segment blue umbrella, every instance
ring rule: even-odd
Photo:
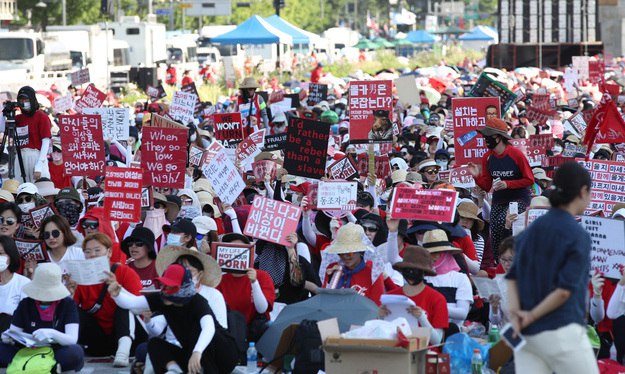
[[[274,354],[283,332],[290,325],[306,319],[320,321],[337,317],[340,331],[344,332],[348,331],[351,325],[362,325],[367,321],[377,318],[378,306],[371,300],[358,294],[353,289],[341,289],[337,290],[325,289],[320,289],[317,295],[307,300],[286,306],[257,342],[256,347],[266,360],[270,361],[274,359]]]

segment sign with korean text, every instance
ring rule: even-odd
[[[141,166],[143,170],[143,184],[147,186],[175,188],[183,188],[186,170],[187,142],[188,130],[185,129],[150,127],[143,128],[143,133],[141,149]]]
[[[388,155],[383,155],[381,156],[374,156],[374,164],[375,174],[377,178],[385,178],[389,176],[391,172],[390,167],[389,159]],[[364,153],[358,153],[358,167],[359,173],[361,177],[365,177],[368,175],[369,167],[369,158],[368,154]]]
[[[488,151],[483,137],[476,131],[480,128],[485,126],[487,118],[500,118],[500,105],[498,97],[477,97],[473,98],[452,98],[452,113],[454,125],[454,137],[456,165],[465,165],[471,162],[479,164],[483,155]]]
[[[254,267],[254,244],[249,244],[227,243],[213,242],[211,245],[211,256],[214,258],[221,268],[223,272],[230,273],[236,273],[241,274],[246,273],[248,269]]]
[[[587,125],[581,112],[577,112],[569,118],[564,121],[564,125],[566,130],[568,130],[573,133],[576,137],[581,138],[585,132]]]
[[[515,101],[517,95],[511,91],[502,83],[491,78],[488,74],[482,73],[479,77],[477,82],[473,86],[468,96],[475,97],[497,97],[500,99],[501,113],[505,113]],[[456,99],[452,99],[452,101]]]
[[[47,251],[45,251],[44,244],[42,241],[39,241],[20,239],[15,238],[14,241],[18,251],[20,257],[25,261],[47,262]]]
[[[181,91],[177,91],[173,93],[172,100],[169,111],[169,116],[175,120],[179,121],[183,124],[186,124],[192,121],[195,109],[195,104],[197,99],[197,95],[190,93]]]
[[[286,246],[289,244],[286,238],[289,234],[296,232],[299,220],[302,212],[300,207],[287,203],[281,202],[263,197],[257,195],[254,199],[244,230],[244,235]]]
[[[67,111],[73,108],[74,104],[73,99],[71,94],[67,94],[69,95],[61,96],[57,97],[54,101],[54,108],[57,113],[62,113]]]
[[[269,151],[280,150],[285,149],[287,141],[287,133],[279,133],[281,134],[266,135],[264,139],[264,147],[263,145],[264,150]]]
[[[455,187],[458,187],[468,189],[474,188],[476,186],[475,181],[470,172],[468,166],[464,166],[456,168],[450,170],[450,174],[449,179],[450,183]]]
[[[113,221],[137,222],[141,222],[142,186],[143,174],[141,170],[136,168],[125,168],[108,166],[106,169],[104,195],[104,209]]]
[[[322,210],[334,210],[351,211],[356,209],[357,189],[357,182],[335,181],[320,181],[318,186],[317,199],[317,209]]]
[[[223,148],[209,158],[206,158],[202,167],[202,171],[211,184],[216,194],[222,202],[229,204],[233,204],[245,187],[245,183],[242,178],[239,172],[232,161],[228,156],[226,150]],[[210,148],[206,155],[211,155]]]
[[[578,162],[586,168],[590,173],[592,178],[591,197],[591,202],[587,208],[588,211],[602,210],[606,216],[610,216],[613,206],[618,203],[625,203],[625,164],[621,162],[596,160],[586,161],[578,160]]]
[[[244,137],[241,119],[241,113],[236,112],[232,113],[213,114],[214,126],[214,130],[215,138],[223,147],[234,150]]]
[[[426,189],[416,189],[408,187],[400,187],[395,189],[392,202],[391,212],[393,219],[401,219],[448,222],[453,222],[456,209],[457,192],[449,190],[438,189],[434,190]]]
[[[63,115],[59,116],[59,122],[60,134],[65,171],[66,175],[75,176],[88,176],[95,177],[103,175],[105,160],[101,122],[100,115],[82,115]]]
[[[32,209],[28,213],[31,219],[32,225],[34,228],[41,229],[41,223],[47,218],[56,214],[57,214],[53,207],[49,203]]]
[[[188,131],[187,127],[177,122],[163,116],[161,116],[155,113],[152,113],[150,119],[150,127],[165,128],[183,129]]]
[[[308,93],[308,101],[307,99],[308,106],[313,106],[323,101],[327,100],[328,92],[328,85],[315,83],[310,83]]]
[[[194,111],[194,115],[198,115],[202,110],[202,104],[200,100],[199,96],[195,83],[194,84],[193,82],[189,84],[181,87],[181,91],[195,95],[196,99],[195,100]]]
[[[597,271],[605,276],[606,278],[617,279],[621,278],[620,268],[625,261],[625,246],[622,245],[625,243],[625,221],[599,217],[582,216],[582,225],[589,234],[591,238],[591,274]]]
[[[204,149],[194,144],[191,144],[189,150],[189,163],[194,166],[199,167],[201,164],[203,159],[204,153]]]
[[[126,108],[85,108],[82,114],[88,114],[101,115],[102,120],[103,139],[111,139],[121,141],[127,141],[129,137],[129,110]]]
[[[301,118],[290,118],[287,133],[287,141],[285,149],[285,157],[283,167],[292,175],[316,179],[323,177],[325,173],[327,150],[330,133],[330,124]]]
[[[328,173],[332,179],[338,179],[347,180],[358,177],[359,174],[354,161],[349,157],[346,156],[335,162],[328,167]]]
[[[588,60],[588,74],[589,72],[588,80],[591,84],[595,84],[599,85],[599,86],[605,82],[605,77],[604,79],[605,71],[605,64],[603,60]]]
[[[75,103],[74,108],[77,112],[82,113],[83,109],[88,108],[98,108],[102,106],[102,104],[106,98],[106,94],[97,89],[92,83],[86,87],[80,99]]]
[[[236,160],[244,164],[248,164],[260,153],[263,146],[266,130],[267,129],[263,129],[253,133],[246,138],[242,141],[236,146]]]
[[[579,75],[579,79],[583,81],[587,80],[589,77],[589,65],[590,57],[586,56],[572,56],[572,61],[573,69],[577,70]]]
[[[70,78],[72,86],[76,87],[86,83],[90,83],[90,75],[88,67],[80,70],[70,73]]]
[[[267,178],[271,181],[275,179],[278,166],[275,162],[268,160],[260,160],[262,161],[253,162],[252,167],[253,173],[257,184],[262,183],[267,180]]]
[[[392,81],[351,81],[349,88],[349,102],[350,122],[349,127],[350,143],[392,142],[393,137],[393,128],[390,115],[391,116],[393,109],[392,93],[393,85]]]

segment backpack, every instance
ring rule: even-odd
[[[40,347],[38,348],[23,348],[18,351],[8,366],[6,373],[9,374],[18,374],[22,373],[35,374],[44,374],[57,373],[57,363],[54,356],[54,350],[50,347]]]
[[[239,357],[238,362],[239,365],[246,365],[247,361],[247,346],[246,342],[247,330],[246,319],[241,313],[237,311],[230,310],[227,312],[228,330],[229,332],[235,339],[238,356]]]
[[[324,369],[324,353],[321,347],[322,345],[321,336],[317,325],[317,321],[309,320],[303,320],[296,329],[294,340],[295,347],[298,353],[296,354],[295,361],[294,374],[303,374],[316,373]]]

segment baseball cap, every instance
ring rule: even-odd
[[[180,287],[183,283],[185,275],[185,269],[182,265],[178,264],[172,264],[164,271],[162,276],[157,278],[160,283],[166,286],[173,287]]]
[[[217,231],[217,225],[214,219],[206,216],[197,216],[192,221],[196,228],[198,233],[202,235],[206,235],[210,231]]]
[[[38,189],[36,185],[32,183],[26,182],[28,183],[23,183],[17,188],[16,195],[25,194],[33,195],[38,193]]]
[[[171,225],[171,231],[173,232],[182,233],[195,237],[197,236],[197,231],[196,227],[192,222],[191,220],[185,219],[178,219],[175,223]]]
[[[62,199],[70,199],[78,202],[81,203],[80,195],[76,189],[71,187],[67,187],[60,190],[55,199],[55,201]]]

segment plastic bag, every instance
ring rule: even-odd
[[[447,338],[442,351],[450,355],[451,371],[455,374],[471,373],[471,361],[474,349],[480,349],[484,367],[488,367],[490,344],[486,343],[482,345],[465,333],[458,333]]]

